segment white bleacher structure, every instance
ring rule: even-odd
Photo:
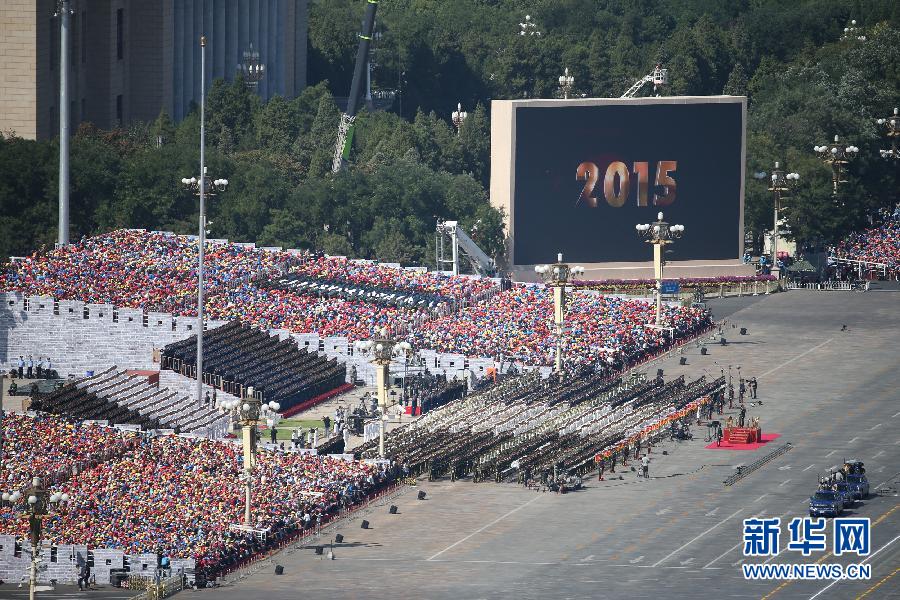
[[[109,585],[112,570],[124,570],[130,574],[144,577],[155,578],[157,565],[157,558],[155,554],[143,554],[127,555],[123,551],[114,549],[95,549],[89,551],[85,545],[64,545],[52,546],[48,543],[41,546],[40,561],[37,576],[38,584],[48,584],[55,582],[65,584],[73,584],[77,583],[79,568],[87,561],[94,561],[91,571],[97,585]],[[7,535],[0,535],[0,579],[9,587],[23,582],[27,586],[30,571],[32,548],[27,538],[22,540],[21,546],[17,547],[15,536]],[[172,558],[170,566],[172,574],[186,573],[192,579],[196,560]]]
[[[143,313],[140,309],[118,308],[108,305],[87,304],[76,300],[57,301],[49,297],[27,297],[19,293],[0,292],[0,367],[10,368],[19,356],[50,357],[53,367],[63,377],[69,375],[84,376],[86,372],[104,370],[114,365],[137,370],[159,370],[154,361],[154,351],[193,334],[196,323],[196,317],[175,317],[168,313]],[[215,328],[224,322],[207,320],[206,329]]]
[[[227,418],[214,407],[197,406],[196,400],[193,394],[149,383],[146,377],[127,373],[113,367],[90,377],[75,382],[77,387],[117,405],[126,407],[146,417],[157,420],[166,427],[179,430],[183,432],[205,434],[211,437],[222,437],[227,427]]]

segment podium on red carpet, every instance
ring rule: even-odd
[[[761,428],[746,428],[735,427],[731,428],[726,428],[723,433],[723,441],[733,444],[747,444],[760,442],[762,439]]]

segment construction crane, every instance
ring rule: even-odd
[[[369,52],[378,4],[378,0],[367,0],[367,4],[362,31],[359,35],[360,39],[346,112],[341,113],[331,172],[336,173],[342,170],[347,162],[353,139],[353,126],[358,111],[363,82],[369,59]]]
[[[459,256],[461,251],[468,259],[476,273],[482,276],[494,276],[497,267],[494,262],[465,232],[459,225],[457,221],[438,221],[436,232],[437,237],[435,249],[436,253],[436,264],[440,270],[442,265],[450,265],[453,275],[459,275]],[[451,258],[445,257],[444,240],[445,236],[450,236],[451,252]]]
[[[668,84],[668,80],[667,69],[662,68],[657,64],[653,71],[634,83],[629,89],[620,96],[622,98],[633,98],[642,89],[645,84],[652,83],[654,94],[658,96],[658,88]]]

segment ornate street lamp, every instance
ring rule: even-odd
[[[382,328],[374,339],[368,340],[359,340],[355,342],[356,349],[364,353],[368,353],[376,369],[376,385],[380,412],[379,457],[385,459],[384,445],[385,421],[387,417],[387,411],[389,398],[390,378],[390,366],[393,358],[398,357],[408,358],[412,351],[412,347],[408,342],[396,340],[390,337],[387,328]]]
[[[839,136],[835,134],[833,142],[823,145],[814,146],[814,150],[822,161],[831,167],[833,178],[833,192],[836,196],[839,184],[848,182],[844,178],[848,163],[856,157],[859,151],[858,147],[852,145],[844,146],[839,143]]]
[[[646,241],[654,246],[654,268],[656,283],[656,318],[655,327],[662,328],[661,306],[663,273],[665,263],[664,256],[664,248],[683,235],[684,225],[671,225],[663,220],[663,213],[659,212],[657,221],[651,224],[636,224],[636,230]]]
[[[568,99],[572,89],[574,85],[574,77],[570,75],[567,67],[566,67],[563,75],[559,76],[558,80],[559,82],[560,93],[562,94],[564,99]]]
[[[772,259],[772,272],[778,277],[780,274],[777,264],[778,257],[777,254],[778,238],[779,216],[780,205],[783,197],[788,195],[795,188],[799,181],[799,174],[792,172],[786,173],[780,169],[780,163],[776,161],[774,169],[770,177],[771,184],[768,190],[773,193],[774,207],[774,222],[771,247]],[[754,174],[754,177],[761,180],[769,176],[763,171]]]
[[[266,66],[260,60],[260,55],[258,51],[253,48],[253,44],[251,43],[249,49],[242,53],[242,62],[236,66],[238,71],[242,73],[246,85],[250,88],[255,90],[258,86],[259,82],[264,78]]]
[[[0,498],[4,502],[14,506],[24,498],[23,507],[28,516],[29,522],[29,536],[32,547],[32,557],[30,571],[29,599],[34,600],[37,580],[37,572],[42,534],[42,523],[45,518],[71,500],[70,496],[66,493],[56,492],[52,493],[43,486],[41,478],[34,477],[30,488],[26,490],[24,495],[17,490],[10,493],[4,492]]]
[[[468,116],[467,112],[462,110],[461,102],[457,104],[457,110],[453,112],[451,116],[452,122],[457,130],[457,134],[459,135],[463,123]]]
[[[277,411],[281,409],[279,403],[272,401],[265,403],[257,397],[252,386],[248,386],[244,391],[244,398],[240,400],[236,399],[228,401],[222,403],[221,409],[231,415],[232,422],[240,425],[242,429],[243,463],[243,470],[241,477],[245,487],[244,525],[251,527],[250,503],[253,471],[256,465],[256,450],[257,430],[260,423],[266,421],[273,425],[278,418]]]
[[[855,39],[859,41],[865,41],[866,37],[863,33],[863,29],[857,26],[857,22],[855,19],[850,21],[850,24],[844,28],[841,39],[846,41]]]
[[[520,30],[519,32],[520,36],[531,36],[540,37],[542,34],[542,32],[538,30],[530,15],[525,15],[525,21],[519,23]]]
[[[891,116],[884,118],[880,118],[876,120],[877,124],[885,128],[885,134],[891,142],[891,150],[883,149],[879,151],[882,158],[895,159],[900,159],[900,154],[897,147],[898,136],[900,136],[900,115],[898,115],[898,108],[895,107]]]
[[[557,262],[552,264],[536,265],[535,272],[540,275],[546,286],[552,288],[554,305],[554,320],[556,337],[555,370],[561,380],[563,376],[563,348],[566,292],[569,281],[584,274],[584,268],[580,266],[571,266],[563,261],[563,253],[558,253]]]

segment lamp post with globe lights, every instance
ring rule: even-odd
[[[562,253],[558,253],[556,263],[535,266],[535,272],[540,275],[546,286],[552,288],[554,305],[554,322],[556,335],[555,370],[561,380],[563,376],[563,346],[565,315],[566,292],[569,281],[584,274],[584,267],[578,266],[572,266],[564,262]]]
[[[566,67],[563,74],[558,77],[560,91],[564,99],[568,99],[571,92],[574,86],[574,76],[569,74],[569,69]]]
[[[891,116],[884,118],[880,118],[876,120],[877,124],[885,128],[885,134],[889,139],[891,143],[891,150],[881,149],[880,154],[882,158],[894,159],[896,160],[900,159],[900,152],[897,147],[898,136],[900,136],[900,115],[898,115],[898,108],[895,107]]]
[[[863,33],[863,29],[857,26],[857,22],[854,18],[843,30],[843,33],[841,39],[846,41],[855,39],[859,41],[866,41],[866,37]]]
[[[457,135],[459,136],[463,122],[465,121],[468,116],[467,112],[462,110],[461,103],[458,103],[456,111],[453,111],[451,116],[453,125],[454,125],[457,131]]]
[[[663,213],[659,212],[657,221],[651,224],[639,224],[635,226],[639,235],[645,238],[647,242],[654,245],[654,274],[656,281],[656,316],[655,327],[662,328],[662,283],[665,263],[664,254],[665,247],[682,236],[685,229],[683,225],[669,224],[663,220]]]
[[[244,390],[244,398],[222,402],[221,409],[231,415],[232,422],[240,424],[242,429],[243,467],[241,478],[244,483],[245,491],[244,526],[251,526],[251,507],[252,476],[256,463],[256,452],[257,430],[260,423],[265,420],[272,427],[277,420],[280,406],[277,402],[271,401],[266,403],[256,396],[254,388],[250,386]]]
[[[399,341],[391,338],[387,328],[382,328],[374,339],[368,340],[359,340],[355,342],[355,348],[364,353],[369,353],[372,362],[376,369],[376,384],[378,401],[380,412],[379,445],[379,458],[385,458],[384,442],[385,424],[389,399],[390,377],[390,366],[394,357],[403,357],[407,359],[412,350],[412,346],[407,341]]]
[[[228,179],[216,179],[211,182],[207,174],[207,169],[205,161],[205,91],[206,37],[202,35],[200,39],[201,53],[201,78],[200,119],[200,177],[183,178],[181,182],[186,188],[199,197],[200,214],[199,219],[199,254],[198,259],[197,350],[196,373],[197,378],[196,399],[198,406],[203,402],[203,335],[205,322],[204,317],[204,267],[206,232],[207,225],[206,218],[206,195],[213,195],[218,191],[224,191],[228,184]]]
[[[524,22],[519,23],[520,30],[519,32],[520,36],[531,36],[540,37],[542,34],[542,32],[538,30],[530,15],[526,15]]]
[[[29,581],[29,599],[34,600],[35,596],[37,580],[37,572],[42,534],[42,524],[43,520],[71,500],[69,494],[62,492],[51,492],[44,487],[40,477],[34,477],[30,488],[25,491],[24,495],[18,490],[11,492],[4,492],[0,498],[5,503],[15,506],[19,501],[24,499],[24,512],[28,515],[29,525],[29,537],[32,548],[32,556]]]
[[[782,198],[787,195],[795,188],[799,181],[800,175],[794,172],[790,172],[786,173],[780,169],[780,163],[776,161],[773,171],[770,176],[764,171],[755,173],[754,177],[761,180],[769,177],[771,182],[770,186],[768,190],[773,193],[774,209],[774,221],[771,248],[772,258],[772,272],[777,278],[780,274],[777,264],[778,258],[777,252],[778,242],[779,214],[780,206]]]
[[[254,91],[257,88],[260,81],[264,78],[266,65],[260,61],[260,55],[257,49],[255,50],[251,42],[249,49],[242,53],[242,62],[237,65],[237,70],[243,75],[246,86]]]
[[[839,184],[848,182],[844,178],[848,163],[856,157],[859,151],[858,147],[851,145],[845,146],[839,143],[839,135],[834,135],[834,141],[827,144],[814,146],[814,150],[822,161],[830,166],[832,170],[833,182],[833,192],[836,196]]]

